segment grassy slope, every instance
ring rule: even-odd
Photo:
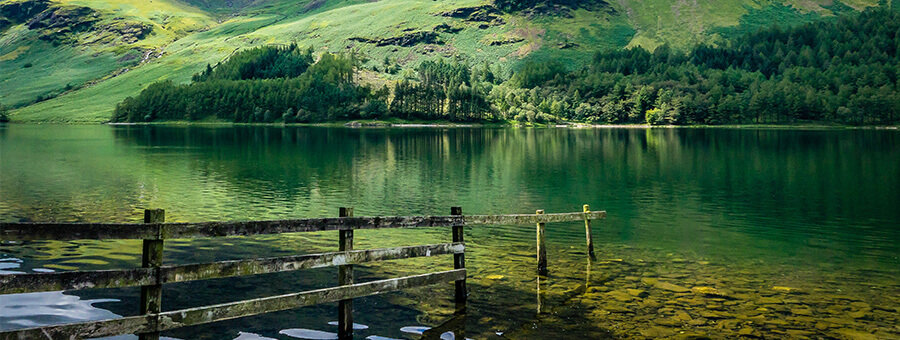
[[[78,85],[93,79],[99,75],[107,74],[129,63],[118,61],[119,57],[111,52],[103,52],[95,54],[89,49],[63,45],[59,47],[37,39],[34,33],[18,27],[0,38],[0,71],[0,97],[3,103],[9,105],[18,105],[32,101],[39,96],[62,91],[67,84]],[[21,34],[20,41],[6,44],[10,37],[15,34]]]
[[[188,82],[192,74],[206,65],[224,59],[237,48],[242,46],[239,41],[225,42],[231,35],[253,30],[272,22],[272,18],[258,17],[259,18],[232,20],[212,30],[184,38],[166,47],[166,56],[96,85],[50,100],[32,105],[12,112],[12,120],[22,122],[32,122],[93,123],[104,122],[108,120],[116,104],[126,97],[135,95],[144,87],[154,82],[169,79],[178,82]]]
[[[144,22],[153,26],[153,31],[144,39],[132,44],[94,44],[80,43],[76,45],[62,44],[58,46],[38,39],[38,34],[22,25],[11,27],[0,35],[0,82],[0,103],[15,106],[31,103],[39,96],[54,96],[65,91],[67,84],[76,87],[107,78],[125,68],[132,67],[140,62],[142,55],[141,50],[152,50],[168,44],[190,33],[214,25],[215,21],[204,12],[174,1],[159,0],[149,3],[143,0],[109,0],[105,1],[61,0],[60,4],[86,6],[102,12],[101,26],[121,19]],[[98,38],[97,33],[85,33],[80,35],[80,41],[86,42]]]
[[[698,43],[721,41],[722,36],[716,34],[717,28],[734,26],[744,23],[760,25],[770,25],[776,23],[783,25],[811,20],[818,17],[833,14],[827,7],[837,1],[827,0],[734,0],[730,1],[698,0],[616,0],[618,4],[626,14],[637,32],[630,45],[652,49],[664,42],[677,47],[691,46]],[[878,4],[878,0],[847,0],[841,2],[858,10]],[[777,16],[770,16],[774,13],[786,14],[791,11],[797,15]],[[788,10],[767,11],[773,7]],[[756,29],[751,24],[749,29]]]
[[[64,0],[96,7],[153,22],[167,35],[147,44],[162,44],[178,39],[165,47],[166,55],[116,77],[53,99],[12,111],[11,118],[16,122],[102,122],[107,120],[116,103],[155,81],[166,79],[184,82],[207,64],[221,61],[236,49],[267,44],[284,44],[292,42],[333,52],[357,50],[371,57],[368,66],[380,65],[385,56],[394,58],[410,69],[425,59],[462,54],[472,63],[496,63],[506,70],[513,68],[523,59],[558,59],[575,66],[588,60],[595,50],[638,45],[653,48],[664,41],[680,48],[700,42],[721,39],[721,35],[730,33],[725,27],[746,28],[765,24],[773,13],[793,22],[804,21],[832,13],[818,4],[830,4],[832,0],[797,0],[773,1],[735,0],[726,2],[706,0],[619,0],[613,1],[616,12],[612,14],[582,10],[574,11],[572,18],[529,18],[508,15],[504,17],[506,25],[480,29],[474,24],[435,14],[455,8],[485,4],[487,0],[397,0],[372,2],[361,0],[332,0],[319,7],[309,5],[309,1],[274,0],[237,2],[239,7],[222,8],[223,1],[191,0],[193,4],[206,5],[207,15],[192,7],[169,0],[157,6],[161,0],[146,5],[142,0]],[[429,30],[442,22],[466,28],[456,34],[440,33],[445,45],[387,46],[382,47],[346,40],[351,37],[380,38],[401,35],[405,29]],[[209,23],[213,16],[228,20],[205,31],[187,34],[192,29]],[[523,42],[490,47],[490,41],[521,37]],[[877,0],[854,0],[846,3],[858,9],[874,4]],[[190,9],[175,20],[166,19],[167,14],[178,12],[178,8]],[[23,73],[8,77],[10,81],[31,82]],[[558,49],[561,41],[575,42],[575,47]],[[0,97],[6,88],[0,81]]]

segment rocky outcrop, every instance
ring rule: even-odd
[[[10,23],[22,23],[27,21],[50,7],[50,0],[25,0],[23,1],[12,1],[0,3],[0,16],[5,17]]]
[[[524,41],[526,39],[519,37],[507,37],[507,38],[496,40],[490,41],[489,44],[491,46],[498,46],[517,43]]]
[[[2,17],[0,17],[0,31],[1,31],[9,27],[13,24],[12,21],[6,18]]]
[[[446,23],[445,23],[438,25],[433,28],[433,31],[437,32],[448,33],[454,34],[459,32],[464,29],[464,27],[452,26]]]
[[[125,43],[134,43],[146,37],[152,30],[152,26],[141,22],[131,21],[122,21],[102,26],[101,30],[108,33]]]
[[[441,16],[456,18],[475,23],[481,23],[480,28],[486,28],[490,26],[495,26],[502,25],[506,22],[499,16],[503,13],[492,5],[485,5],[483,6],[458,8],[451,11],[440,13]]]
[[[45,0],[24,0],[0,4],[0,29],[19,23],[24,23],[28,29],[40,32],[39,39],[52,42],[56,44],[63,43],[75,44],[80,43],[102,44],[117,43],[133,43],[142,39],[152,31],[152,26],[141,22],[118,19],[110,20],[103,20],[102,13],[89,7],[81,6],[55,4]],[[94,33],[86,42],[79,40],[79,33]]]
[[[28,21],[27,27],[32,30],[41,29],[65,29],[74,30],[90,28],[95,22],[99,20],[99,13],[88,7],[76,6],[61,6],[59,7],[53,7],[38,14]]]
[[[392,45],[396,46],[409,47],[421,44],[443,44],[443,43],[438,34],[432,31],[416,31],[405,33],[399,36],[383,38],[380,39],[376,38],[352,37],[347,40],[372,44],[379,46],[385,46]]]

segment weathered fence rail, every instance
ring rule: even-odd
[[[473,225],[510,224],[538,224],[539,273],[547,273],[543,229],[545,223],[585,220],[589,252],[593,255],[593,246],[590,236],[590,220],[605,218],[606,212],[591,212],[586,205],[583,212],[554,214],[486,215],[462,215],[461,208],[453,207],[449,216],[353,217],[353,208],[341,208],[340,217],[267,221],[183,223],[164,223],[165,215],[163,210],[145,210],[145,223],[0,223],[0,240],[9,241],[41,240],[112,239],[143,239],[142,268],[0,275],[0,294],[6,294],[96,288],[141,287],[140,315],[114,319],[20,329],[0,332],[0,339],[64,339],[102,337],[124,334],[139,334],[141,339],[158,339],[161,331],[290,309],[329,302],[339,302],[338,321],[338,336],[343,339],[352,338],[352,299],[387,292],[445,282],[455,282],[455,300],[459,309],[465,304],[467,297],[465,259],[464,227]],[[264,274],[334,266],[339,268],[338,286],[334,287],[193,308],[163,312],[161,296],[163,284],[171,283]],[[339,251],[324,253],[179,265],[162,265],[162,255],[165,239],[177,239],[326,231],[340,231]],[[422,228],[427,227],[452,227],[452,242],[448,243],[377,249],[353,250],[353,230],[360,229],[400,228]],[[454,269],[417,275],[359,283],[354,282],[352,265],[380,261],[446,255],[454,254]]]

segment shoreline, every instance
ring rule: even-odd
[[[443,121],[428,122],[424,121],[372,121],[356,120],[352,121],[326,122],[322,123],[238,123],[219,121],[186,121],[93,123],[85,122],[81,123],[47,122],[14,122],[0,123],[0,125],[66,125],[78,126],[91,125],[128,126],[195,126],[218,127],[253,126],[288,127],[335,127],[360,129],[365,128],[557,128],[580,129],[728,129],[789,130],[900,130],[900,125],[881,125],[861,126],[824,123],[748,124],[708,125],[661,125],[639,124],[597,124],[575,123],[539,124],[516,124],[507,121],[501,122],[485,122],[459,123]]]

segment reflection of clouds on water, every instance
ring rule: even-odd
[[[425,326],[407,326],[401,328],[401,332],[413,334],[422,335],[423,333],[432,328]],[[446,332],[441,334],[440,339],[443,340],[454,340],[456,335],[452,332]],[[465,339],[468,340],[470,339]]]
[[[286,329],[279,331],[279,334],[286,335],[295,338],[309,340],[325,340],[338,339],[338,334],[330,332],[309,329],[296,328],[292,329]],[[426,326],[409,326],[401,328],[401,332],[420,335],[431,328]],[[240,332],[239,337],[233,340],[269,340],[272,338],[263,337],[257,334],[251,333]],[[398,340],[400,339],[374,335],[369,335],[364,339],[371,340]],[[445,340],[454,340],[455,336],[453,332],[446,332],[441,335],[440,339]],[[361,324],[354,323],[352,327],[356,330],[364,330],[369,329],[369,326]],[[339,322],[333,321],[327,323],[332,326],[337,326]]]
[[[265,337],[258,334],[245,332],[239,332],[239,336],[232,340],[278,340],[274,338]]]
[[[430,329],[430,327],[422,326],[407,326],[401,328],[401,332],[415,334],[421,334],[429,329]]]
[[[0,295],[0,330],[7,330],[84,321],[118,318],[119,316],[109,311],[92,306],[93,303],[106,302],[115,302],[120,300],[109,299],[81,300],[79,296],[66,295],[61,291],[47,292],[20,294]],[[130,339],[135,337],[120,337],[106,338],[109,339]]]
[[[5,258],[0,258],[0,275],[9,274],[18,274],[23,272],[15,271],[8,271],[5,269],[13,269],[20,268],[21,264],[23,260],[16,258],[9,257]]]
[[[355,323],[353,323],[353,329],[356,330],[364,330],[369,328],[369,326],[361,324]],[[337,326],[339,325],[338,321],[330,321],[332,322],[328,322],[328,324],[333,326]]]
[[[25,272],[19,271],[9,271],[4,269],[13,269],[20,268],[23,260],[17,258],[11,257],[4,258],[0,258],[0,275],[15,274],[22,274]],[[32,271],[44,273],[55,272],[55,270],[46,268],[33,268]]]
[[[279,334],[287,335],[288,336],[301,339],[316,340],[325,340],[338,339],[338,335],[336,333],[307,329],[286,329],[280,331]]]

